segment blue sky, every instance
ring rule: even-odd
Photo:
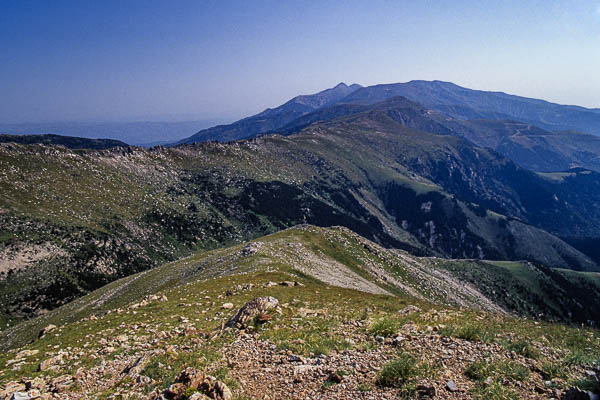
[[[563,103],[600,108],[600,0],[446,1],[224,1],[84,0],[66,1],[0,0],[0,122],[83,120],[227,118],[235,119],[275,106],[296,95],[318,91],[341,81],[365,85],[423,79],[447,80],[472,88],[501,91]]]

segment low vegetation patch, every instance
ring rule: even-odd
[[[332,351],[340,351],[349,349],[353,346],[342,337],[331,332],[335,325],[328,323],[329,321],[319,318],[313,318],[308,321],[294,328],[290,327],[275,327],[278,329],[269,329],[262,332],[262,337],[271,340],[277,344],[279,348],[289,350],[296,354],[309,355],[315,355],[328,354]]]
[[[483,381],[490,377],[496,380],[501,380],[508,379],[518,381],[523,381],[528,377],[530,372],[528,368],[517,362],[511,361],[495,361],[491,362],[486,360],[472,362],[465,370],[465,375],[470,378],[476,381]]]
[[[401,320],[389,317],[385,317],[380,319],[379,319],[370,326],[369,331],[372,335],[376,336],[380,336],[387,337],[391,336],[398,332],[401,327],[406,321],[406,319]]]
[[[557,378],[562,379],[566,379],[568,374],[568,366],[563,362],[555,362],[547,361],[542,364],[541,373],[542,377],[546,380],[551,380]]]
[[[421,378],[434,376],[435,370],[431,364],[424,362],[419,362],[413,355],[406,353],[401,353],[396,359],[386,364],[378,375],[378,384],[385,387],[389,387],[398,388],[407,393],[414,393],[416,390],[416,382]]]
[[[470,341],[493,342],[496,336],[496,330],[492,326],[488,325],[472,323],[467,323],[460,325],[449,326],[440,330],[440,333],[444,336],[450,336],[459,338]]]
[[[358,390],[362,392],[369,392],[373,391],[373,387],[368,383],[364,382],[358,384]]]
[[[571,352],[566,358],[565,356],[564,362],[568,365],[578,365],[582,366],[592,364],[598,361],[599,359],[597,354],[592,353],[577,349],[571,351]]]
[[[521,340],[512,341],[505,343],[504,346],[507,350],[513,351],[521,356],[533,359],[539,359],[540,355],[539,351],[527,340],[519,339]]]
[[[478,400],[518,400],[519,398],[517,394],[512,390],[501,384],[502,383],[494,382],[489,385],[480,384],[473,390],[474,398]]]
[[[589,379],[585,379],[577,380],[573,382],[573,386],[575,386],[583,390],[591,392],[595,394],[600,394],[600,381],[597,380],[593,378],[587,378]]]

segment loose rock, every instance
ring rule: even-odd
[[[266,297],[258,297],[245,304],[234,316],[228,320],[226,326],[231,327],[236,327],[241,329],[249,325],[255,317],[260,316],[268,311],[277,307],[279,303],[277,299],[271,296]]]
[[[11,396],[10,400],[30,400],[31,398],[29,394],[25,392],[16,392]]]
[[[40,338],[45,335],[56,330],[58,326],[51,324],[47,326],[40,331],[39,336]]]
[[[451,392],[456,392],[459,390],[457,386],[454,381],[450,380],[446,382],[446,388]]]
[[[421,309],[418,307],[413,305],[409,305],[407,306],[401,310],[398,311],[399,314],[404,315],[409,315],[416,312],[421,312]]]

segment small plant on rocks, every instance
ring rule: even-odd
[[[547,380],[551,380],[556,378],[565,379],[567,376],[566,371],[567,371],[565,363],[555,362],[551,362],[547,361],[542,364],[541,374],[543,378]]]
[[[592,393],[596,394],[600,394],[600,381],[599,381],[595,378],[586,378],[588,379],[583,379],[577,380],[573,382],[573,386],[577,387],[582,390],[591,392]]]
[[[564,360],[566,364],[571,365],[581,365],[581,366],[594,363],[596,360],[593,355],[591,355],[581,350],[573,350]]]
[[[516,393],[498,382],[495,382],[490,385],[478,385],[473,392],[474,394],[474,398],[478,400],[518,400],[519,398]]]
[[[511,341],[504,346],[509,350],[516,352],[518,354],[528,358],[537,359],[540,357],[539,351],[529,342],[525,340],[519,340],[515,341]]]
[[[358,390],[362,392],[371,392],[373,389],[373,387],[369,384],[365,382],[362,382],[358,384]]]
[[[399,330],[400,324],[398,320],[390,318],[382,318],[373,323],[369,330],[374,336],[381,336],[386,337],[391,336]]]
[[[455,332],[455,336],[459,338],[471,341],[492,342],[495,337],[494,333],[488,328],[482,325],[468,324],[459,327]]]
[[[528,377],[530,372],[527,367],[513,361],[500,361],[490,362],[486,360],[472,362],[465,370],[465,375],[470,378],[477,381],[483,381],[489,377],[497,379],[509,379],[519,381],[523,381]]]
[[[432,375],[433,370],[430,364],[425,363],[421,363],[413,356],[407,353],[401,353],[396,359],[386,364],[378,375],[378,384],[385,387],[390,387],[399,388],[408,393],[414,393],[416,389],[416,381],[424,376]]]

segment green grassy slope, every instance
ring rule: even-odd
[[[404,257],[413,258],[404,252],[401,257],[374,244],[344,228],[326,229],[307,226],[285,230],[257,240],[259,251],[254,252],[252,245],[239,245],[197,254],[156,268],[123,278],[35,319],[27,321],[1,333],[4,343],[19,343],[33,339],[38,331],[47,323],[62,324],[80,319],[94,313],[102,313],[125,305],[149,295],[198,280],[204,280],[217,276],[272,269],[301,276],[316,275],[326,280],[350,287],[364,287],[373,292],[400,293],[410,291],[415,294],[421,291],[420,275],[410,274],[405,265]],[[478,300],[467,294],[453,294],[454,302],[463,301],[473,306]],[[377,266],[377,273],[389,276],[390,281],[402,282],[395,285],[383,280],[378,280],[367,267]],[[426,294],[432,299],[442,299],[444,294],[440,292]]]
[[[229,275],[271,271],[288,274],[290,280],[302,278],[377,294],[414,297],[419,300],[441,305],[467,307],[544,319],[581,322],[599,321],[600,297],[597,290],[583,292],[577,289],[593,283],[596,275],[566,270],[555,270],[520,262],[497,262],[415,257],[404,251],[386,249],[342,227],[324,228],[302,225],[260,238],[255,241],[195,254],[189,257],[120,279],[66,305],[0,333],[0,340],[3,348],[19,345],[34,339],[41,328],[49,324],[61,325],[124,307],[147,296],[196,282]],[[581,303],[586,304],[584,310],[577,305]]]
[[[435,280],[436,272],[443,274],[445,268],[435,264],[444,260],[426,258],[420,259],[400,251],[384,249],[343,228],[323,228],[299,226],[240,245],[206,252],[116,281],[45,316],[0,334],[4,351],[0,358],[0,386],[22,379],[36,378],[44,391],[53,389],[52,379],[74,380],[60,391],[63,396],[105,398],[119,395],[142,399],[153,390],[167,388],[185,366],[200,368],[228,383],[237,399],[254,398],[267,392],[276,397],[283,390],[293,399],[305,396],[299,387],[332,398],[359,396],[362,390],[377,398],[397,396],[404,390],[416,391],[412,378],[436,386],[439,395],[449,395],[443,385],[451,378],[463,389],[458,398],[496,398],[495,386],[502,384],[502,392],[516,398],[543,393],[547,396],[573,385],[588,387],[585,373],[600,356],[600,337],[597,331],[517,318],[504,314],[481,311],[490,306],[472,291],[455,289],[470,286],[463,282],[451,288],[451,277]],[[258,296],[275,296],[282,309],[271,314],[266,324],[253,326],[244,333],[223,329],[223,324],[244,303]],[[410,356],[428,365],[427,371],[417,371],[396,390],[381,378],[387,362]],[[481,263],[499,268],[525,285],[537,283],[522,272],[518,263]],[[276,377],[304,364],[316,374],[292,374],[303,379],[300,386]],[[330,372],[316,373],[322,363],[325,370],[351,375],[342,386],[328,383]],[[23,347],[13,348],[33,339],[37,331],[51,322],[59,328]],[[420,310],[408,316],[397,312],[410,304],[418,306]],[[39,370],[40,362],[53,358],[59,367]],[[484,386],[478,374],[490,374],[494,386]],[[139,303],[148,294],[158,294],[156,299]],[[302,285],[283,286],[283,281],[296,281]],[[588,275],[571,271],[566,273],[577,278]],[[262,374],[263,380],[253,381],[255,372]],[[251,354],[261,355],[255,365]],[[522,293],[514,291],[516,298],[524,298]],[[398,331],[402,340],[392,340]],[[544,386],[544,380],[552,380],[552,385]],[[339,365],[338,357],[348,361]]]

